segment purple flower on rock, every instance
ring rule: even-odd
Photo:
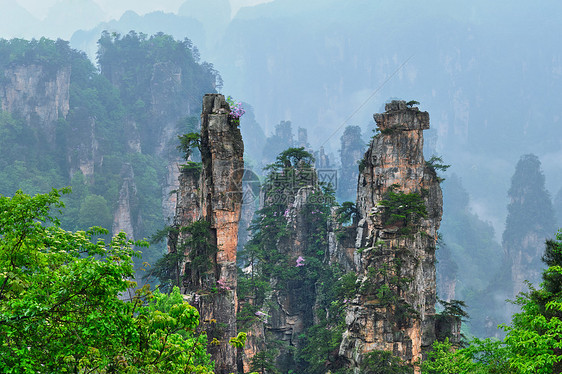
[[[240,117],[244,115],[245,111],[242,106],[242,102],[235,102],[233,98],[229,95],[226,100],[227,101],[229,105],[231,110],[230,115],[233,119],[239,121]]]

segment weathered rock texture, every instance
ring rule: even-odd
[[[101,67],[101,73],[116,87],[120,89],[130,84],[128,80],[132,79],[138,82],[146,81],[146,92],[137,93],[139,99],[135,105],[140,105],[138,110],[124,118],[124,134],[127,151],[131,153],[140,153],[154,155],[167,161],[166,174],[162,184],[162,213],[164,218],[168,223],[172,221],[176,207],[176,195],[171,192],[179,189],[178,164],[181,160],[175,149],[178,134],[186,130],[177,127],[183,117],[196,114],[197,109],[195,105],[200,99],[199,92],[185,90],[185,82],[193,78],[177,62],[169,61],[158,62],[147,68],[148,74],[139,72],[131,78],[128,71],[120,65],[124,63],[118,60],[112,61],[107,60]]]
[[[295,353],[299,351],[302,340],[299,336],[315,323],[315,301],[317,297],[318,285],[313,282],[307,281],[300,275],[292,279],[280,279],[273,275],[269,280],[271,290],[266,297],[266,301],[260,306],[260,311],[267,315],[247,327],[248,334],[243,365],[245,372],[250,371],[249,360],[257,353],[275,347],[274,364],[281,373],[294,372],[299,372],[300,368]],[[307,250],[313,241],[314,229],[307,218],[306,207],[312,195],[318,192],[318,186],[310,185],[298,188],[285,190],[284,201],[285,216],[287,220],[287,234],[278,240],[271,250],[278,252],[284,258],[289,260],[284,266],[295,267],[295,260],[302,256],[307,257]],[[279,192],[270,192],[267,188],[262,197],[265,205],[271,204],[279,201]],[[253,304],[255,299],[250,298],[241,302]]]
[[[229,117],[230,110],[223,95],[210,94],[204,96],[201,120],[201,153],[203,166],[200,173],[193,170],[183,172],[180,176],[180,187],[178,194],[175,224],[180,230],[179,244],[184,240],[180,229],[198,220],[204,220],[210,223],[212,241],[218,248],[218,252],[212,260],[212,270],[209,282],[216,288],[216,292],[186,284],[182,291],[192,295],[203,321],[213,321],[208,331],[210,339],[217,338],[221,344],[210,346],[210,351],[216,364],[215,372],[226,374],[236,372],[236,350],[228,344],[229,337],[236,336],[236,296],[237,278],[236,255],[238,236],[238,224],[241,216],[243,163],[243,143],[239,128]],[[186,263],[184,271],[189,271],[190,264]],[[186,247],[187,255],[190,249]]]
[[[375,349],[388,351],[412,364],[423,357],[423,352],[435,341],[435,305],[436,301],[435,252],[437,234],[442,214],[442,193],[434,170],[427,165],[423,157],[423,130],[429,129],[429,114],[410,107],[401,101],[394,101],[386,105],[386,112],[373,116],[381,133],[374,137],[361,165],[357,193],[357,228],[355,242],[354,264],[361,284],[360,291],[348,306],[346,314],[346,329],[340,348],[340,355],[345,356],[358,374],[362,357]],[[389,223],[387,208],[380,203],[388,198],[390,191],[407,194],[415,193],[422,197],[428,214],[406,223],[402,221]]]

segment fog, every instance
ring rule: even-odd
[[[545,0],[539,4],[526,1],[457,1],[435,0],[421,2],[413,0],[392,1],[290,0],[169,0],[165,1],[53,0],[0,0],[0,37],[39,38],[43,36],[70,40],[72,46],[95,58],[96,44],[103,30],[125,34],[131,30],[150,34],[162,31],[179,39],[190,38],[199,50],[202,60],[212,63],[225,81],[221,92],[254,107],[255,120],[269,136],[280,121],[291,121],[295,134],[299,126],[308,129],[308,140],[314,150],[324,145],[334,165],[338,164],[340,138],[347,125],[361,126],[367,144],[374,128],[373,113],[383,111],[385,101],[395,98],[419,101],[420,110],[429,111],[432,129],[426,132],[426,159],[435,153],[451,166],[448,172],[458,175],[470,197],[470,209],[482,220],[492,223],[496,240],[500,242],[506,219],[507,194],[517,161],[522,154],[535,153],[542,163],[547,188],[553,197],[562,187],[562,49],[559,38],[562,33],[562,2]],[[263,156],[256,150],[250,157],[258,161]]]

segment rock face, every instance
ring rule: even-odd
[[[137,190],[134,179],[134,173],[131,164],[124,164],[122,168],[121,174],[123,182],[119,194],[118,206],[115,212],[112,230],[112,235],[115,235],[122,231],[126,233],[128,238],[134,240],[139,235],[134,235],[138,231],[139,221],[141,217],[138,214],[138,203]]]
[[[435,340],[435,310],[436,296],[435,251],[437,234],[442,214],[442,195],[435,171],[423,159],[423,130],[429,129],[429,114],[409,107],[402,101],[394,101],[386,105],[385,113],[375,114],[374,118],[381,133],[374,137],[360,167],[359,183],[357,191],[357,223],[355,241],[354,266],[361,284],[357,295],[349,304],[346,314],[346,328],[340,348],[340,356],[345,356],[357,374],[364,355],[373,350],[391,351],[395,355],[410,363],[422,359],[423,353]]]
[[[71,66],[62,67],[53,72],[47,70],[46,66],[38,65],[23,66],[19,65],[6,69],[4,75],[7,82],[2,85],[4,89],[0,93],[1,110],[5,112],[22,114],[29,124],[39,127],[50,143],[54,141],[56,123],[61,116],[65,118],[69,111],[70,81]]]
[[[319,150],[320,151],[314,152],[315,160],[315,167],[318,169],[327,169],[331,167],[330,160],[327,154],[326,154],[323,146],[321,146]]]
[[[243,144],[240,130],[229,117],[230,109],[223,95],[210,94],[204,96],[201,120],[201,145],[202,171],[186,170],[180,174],[180,188],[178,192],[175,224],[180,230],[178,242],[180,244],[187,239],[181,228],[200,220],[208,221],[212,243],[218,247],[217,255],[211,259],[212,265],[209,282],[217,291],[213,292],[185,283],[182,292],[193,296],[194,305],[199,309],[203,321],[215,321],[208,332],[210,339],[216,338],[220,344],[211,345],[209,350],[216,364],[215,373],[231,373],[237,370],[237,351],[228,344],[228,338],[236,336],[237,280],[236,255],[238,236],[238,225],[241,213],[242,197],[243,155]],[[186,263],[184,272],[189,271],[190,263]],[[171,251],[178,249],[172,244]],[[191,248],[186,247],[186,256]]]
[[[300,279],[289,281],[285,287],[276,286],[278,279],[272,279],[272,291],[269,300],[272,307],[266,311],[271,315],[269,319],[268,333],[272,334],[267,338],[271,341],[281,342],[278,355],[276,359],[276,365],[283,373],[295,368],[296,359],[294,356],[300,342],[298,338],[306,329],[314,324],[314,308],[310,301],[315,299],[316,290],[314,286]],[[289,235],[278,242],[276,250],[288,258],[295,259],[306,255],[306,251],[313,234],[306,218],[305,207],[310,196],[318,190],[313,186],[307,186],[297,190],[295,195],[289,203],[286,211],[289,218],[287,224]]]

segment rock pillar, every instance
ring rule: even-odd
[[[237,350],[228,344],[229,338],[236,336],[237,282],[236,254],[238,238],[238,226],[241,213],[242,199],[243,147],[242,137],[236,122],[229,117],[230,109],[223,95],[209,94],[204,96],[201,120],[201,147],[202,166],[201,170],[185,169],[180,176],[180,186],[176,211],[175,225],[179,228],[178,244],[185,240],[181,229],[196,221],[203,220],[209,224],[211,241],[218,249],[216,255],[211,259],[212,267],[204,284],[184,283],[183,292],[192,296],[192,301],[199,311],[210,341],[209,351],[215,363],[215,373],[226,374],[237,372]],[[183,272],[189,272],[190,263],[186,262]],[[186,256],[190,249],[186,246]]]
[[[381,133],[375,135],[360,165],[359,185],[357,191],[357,223],[354,260],[360,286],[356,297],[350,302],[346,312],[346,329],[340,349],[340,355],[345,356],[358,374],[362,359],[369,352],[379,350],[389,351],[409,363],[413,363],[422,358],[423,352],[435,341],[435,324],[434,320],[436,299],[435,254],[437,234],[442,214],[442,194],[434,168],[426,164],[423,155],[423,130],[429,129],[429,114],[407,106],[403,101],[394,101],[386,105],[386,112],[373,116]]]

